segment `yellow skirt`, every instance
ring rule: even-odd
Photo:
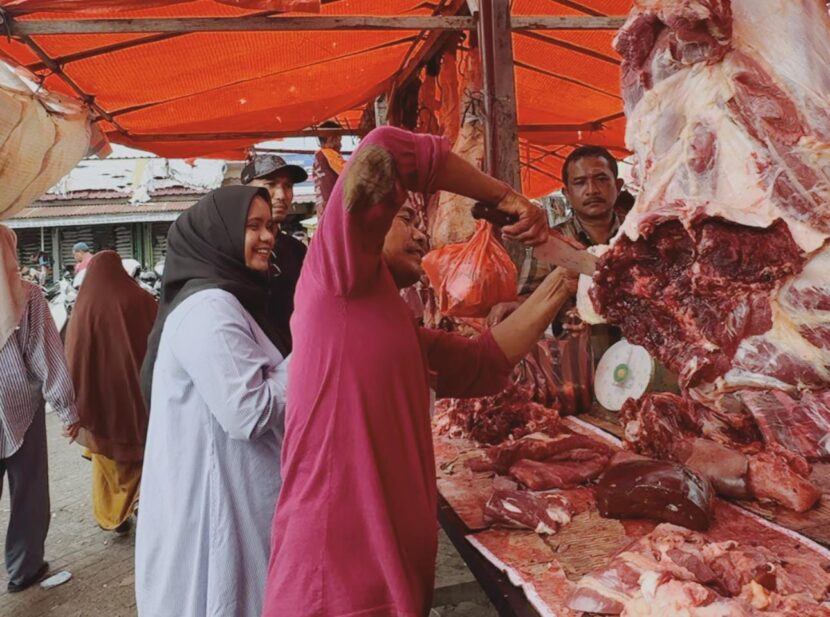
[[[93,485],[92,489],[93,511],[99,526],[106,530],[113,530],[127,520],[133,513],[138,502],[142,463],[120,463],[98,454],[92,454],[92,475]]]

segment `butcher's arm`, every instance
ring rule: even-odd
[[[340,181],[345,209],[351,233],[355,236],[362,236],[379,256],[384,238],[396,214],[406,199],[406,191],[428,193],[436,191],[435,180],[449,153],[449,144],[446,139],[428,134],[417,134],[393,127],[374,128],[363,140],[346,167]]]
[[[474,200],[496,205],[499,210],[519,217],[518,223],[503,227],[502,232],[507,239],[520,241],[530,246],[536,246],[546,241],[548,237],[548,229],[547,218],[543,210],[515,191],[506,184],[486,174],[456,154],[450,153],[443,165],[439,168],[434,185],[434,189],[456,193]]]
[[[519,307],[500,323],[494,326],[491,331],[494,339],[510,363],[516,363],[529,352],[532,347],[539,339],[560,309],[575,292],[578,276],[562,268],[558,268],[547,276],[537,289]]]
[[[406,196],[406,189],[429,193],[437,169],[449,153],[449,144],[445,139],[431,135],[418,135],[392,127],[381,127],[369,133],[352,156],[335,186],[327,205],[304,268],[308,275],[319,281],[322,287],[338,296],[360,295],[377,282],[381,268],[384,239]]]
[[[397,184],[404,190],[425,193],[448,191],[479,201],[498,204],[498,209],[518,216],[518,222],[502,229],[505,236],[532,245],[539,245],[547,239],[547,219],[542,209],[511,189],[508,185],[486,174],[456,154],[449,152],[447,141],[430,135],[418,135],[391,127],[382,127],[371,132],[353,157],[343,182],[343,188],[347,211],[363,218],[369,232],[382,239],[406,196],[402,191],[390,199]],[[381,212],[371,212],[380,206]]]
[[[175,356],[193,381],[195,388],[220,426],[232,439],[251,440],[258,438],[270,430],[280,431],[284,417],[284,406],[287,383],[287,360],[276,365],[254,338],[239,306],[234,306],[233,301],[217,298],[208,298],[196,304],[177,328],[172,344]]]
[[[429,368],[437,376],[436,393],[439,398],[449,397],[466,398],[493,395],[507,387],[513,364],[509,362],[488,331],[474,339],[435,329],[421,328],[419,332],[421,344],[426,356]]]

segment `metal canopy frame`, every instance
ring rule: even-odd
[[[451,15],[390,17],[375,16],[269,17],[265,19],[255,16],[227,18],[101,19],[50,19],[22,20],[5,15],[0,16],[0,24],[13,37],[40,35],[136,33],[160,33],[183,34],[201,32],[265,32],[288,31],[377,30],[456,31],[476,29],[478,19],[474,16]],[[516,16],[511,18],[512,31],[543,30],[616,30],[622,26],[626,18],[622,16]]]
[[[520,184],[518,158],[518,133],[601,130],[606,118],[575,125],[517,125],[514,66],[541,72],[536,66],[513,62],[512,37],[501,37],[499,33],[509,31],[574,50],[575,44],[559,41],[543,31],[574,30],[617,30],[626,22],[626,16],[606,16],[584,7],[575,0],[552,0],[557,3],[584,13],[576,16],[510,16],[509,0],[454,0],[440,5],[436,11],[446,13],[427,16],[285,16],[271,11],[231,18],[103,19],[16,19],[0,8],[0,30],[24,43],[41,61],[28,67],[32,71],[50,71],[64,81],[97,115],[135,142],[264,140],[299,136],[362,135],[367,131],[359,129],[311,129],[299,131],[280,131],[174,134],[133,134],[118,124],[117,117],[123,110],[105,110],[62,69],[68,63],[100,54],[198,32],[366,31],[404,31],[412,33],[412,46],[401,68],[389,83],[399,84],[406,81],[457,32],[478,31],[484,70],[488,115],[487,142],[488,172],[514,186]],[[38,35],[137,33],[147,35],[135,40],[117,43],[59,58],[50,57],[32,37]],[[604,54],[600,59],[616,65],[619,61]],[[599,54],[590,50],[577,49],[596,58]],[[465,8],[469,15],[459,15]]]

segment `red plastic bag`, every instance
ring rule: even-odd
[[[478,221],[476,231],[468,242],[463,244],[451,244],[430,252],[424,257],[423,267],[436,294],[442,314],[455,317],[486,317],[493,306],[497,303],[515,301],[517,293],[517,269],[504,248],[494,237],[489,223]]]

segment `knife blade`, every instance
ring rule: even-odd
[[[597,257],[583,249],[576,247],[564,236],[556,230],[549,230],[549,239],[543,244],[533,249],[533,255],[537,260],[559,266],[578,273],[592,276],[596,269]],[[501,227],[519,222],[518,216],[500,211],[495,205],[479,202],[472,207],[472,214],[474,219],[486,220],[496,226]]]

